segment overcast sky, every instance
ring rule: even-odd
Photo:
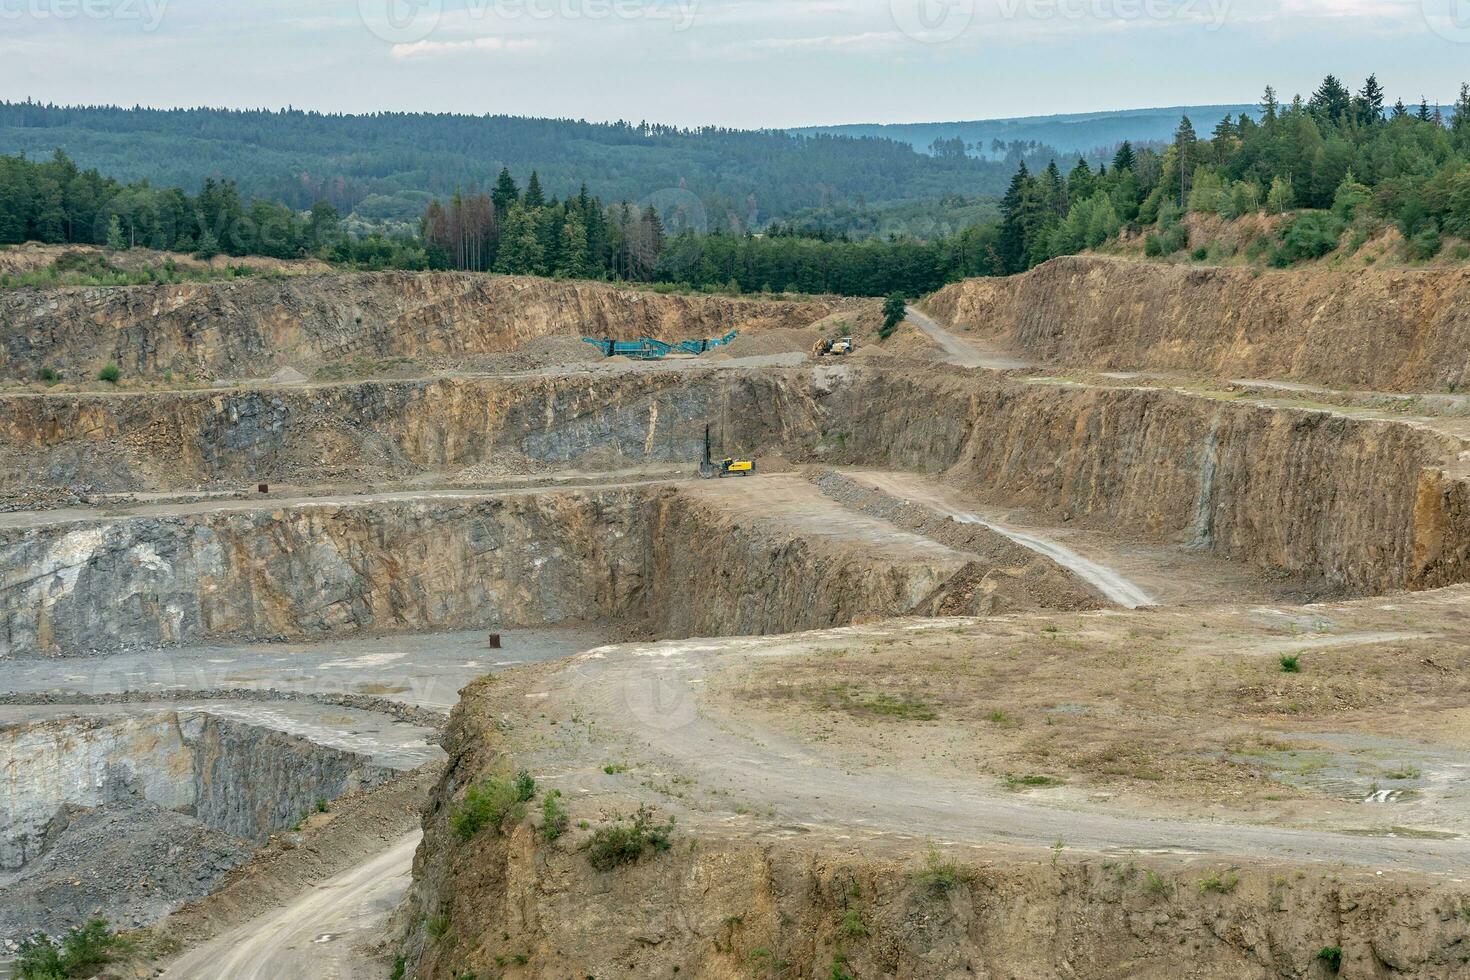
[[[753,127],[835,123],[954,120],[1168,105],[1254,101],[1268,80],[1284,95],[1308,91],[1329,71],[1355,87],[1372,70],[1393,97],[1450,101],[1470,72],[1470,0],[0,0],[0,97],[71,103],[298,107],[357,112],[379,109],[506,113]]]

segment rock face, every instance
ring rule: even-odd
[[[818,299],[796,302],[655,293],[595,283],[461,273],[382,272],[343,275],[270,277],[222,282],[101,288],[11,290],[0,294],[0,377],[33,378],[46,367],[69,379],[90,379],[110,361],[129,377],[193,373],[208,377],[264,377],[285,366],[304,370],[323,363],[359,357],[451,355],[499,352],[549,334],[603,336],[629,340],[644,335],[674,340],[769,328],[801,327],[842,310],[857,310],[862,301]]]
[[[945,548],[937,555],[901,555],[807,544],[798,534],[753,524],[736,525],[717,507],[664,487],[632,487],[618,490],[505,493],[310,502],[275,509],[247,507],[164,516],[70,521],[0,531],[0,562],[26,571],[0,583],[0,656],[71,655],[125,641],[131,645],[186,644],[217,638],[315,637],[373,631],[522,627],[621,620],[661,635],[783,632],[839,625],[862,615],[899,615],[927,608],[968,562]]]
[[[1224,378],[1264,378],[1381,390],[1464,391],[1470,381],[1470,269],[1261,271],[1239,268],[1204,268],[1081,256],[1055,259],[1026,274],[1000,279],[973,279],[947,287],[926,301],[926,308],[943,322],[1003,340],[1042,363],[1102,370],[1161,370]]]
[[[147,804],[163,810],[190,814],[206,825],[234,837],[257,839],[290,826],[314,810],[317,800],[332,800],[343,793],[377,783],[392,773],[361,757],[262,728],[224,720],[203,713],[165,711],[142,716],[80,717],[0,728],[0,768],[9,791],[0,832],[0,870],[14,870],[25,865],[45,851],[48,826],[64,807],[98,808]]]
[[[362,383],[285,391],[0,398],[0,483],[16,486],[41,474],[132,490],[326,479],[363,483],[510,459],[517,472],[695,462],[701,453],[704,420],[713,420],[724,451],[939,474],[977,496],[1020,504],[1059,520],[1091,521],[1180,542],[1348,593],[1429,587],[1470,580],[1470,503],[1459,463],[1462,441],[1423,427],[1304,409],[1269,408],[1170,391],[1015,382],[957,369],[915,372],[871,366],[843,365],[756,371],[706,368],[695,371]],[[189,636],[478,625],[462,614],[494,591],[509,620],[527,624],[613,614],[629,608],[578,578],[579,603],[524,592],[525,566],[490,572],[499,535],[471,505],[398,504],[380,510],[326,504],[275,515],[258,510],[179,520],[105,521],[28,531],[20,521],[0,533],[0,596],[12,651],[70,648],[95,635],[130,635],[172,642]],[[607,568],[609,543],[588,517],[531,516],[528,531]],[[604,517],[636,536],[645,532],[618,497]],[[297,590],[315,590],[321,597],[306,613],[300,603]],[[91,596],[63,618],[47,610]],[[371,567],[359,555],[384,555]],[[626,566],[648,568],[642,555]]]

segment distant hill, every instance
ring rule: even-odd
[[[243,196],[268,198],[302,210],[322,198],[368,222],[417,221],[432,197],[492,184],[503,166],[523,184],[535,168],[547,195],[572,196],[585,180],[591,193],[610,203],[653,201],[666,211],[698,197],[713,226],[759,227],[772,220],[838,205],[866,208],[1000,195],[1013,172],[1015,163],[935,157],[893,140],[706,128],[693,130],[639,123],[602,124],[562,119],[398,113],[343,115],[298,111],[70,107],[0,102],[0,153],[46,159],[59,148],[80,165],[126,182],[147,179],[156,186],[179,186],[193,194],[210,177],[235,180]]]
[[[904,142],[925,153],[936,140],[962,139],[988,158],[1000,158],[1006,154],[993,150],[993,142],[1037,142],[1067,155],[1081,154],[1100,148],[1110,148],[1127,139],[1136,143],[1168,141],[1172,136],[1182,115],[1188,114],[1196,131],[1206,136],[1226,114],[1257,113],[1256,105],[1221,105],[1184,106],[986,120],[905,124],[863,124],[808,127],[793,131],[798,133],[880,138]]]

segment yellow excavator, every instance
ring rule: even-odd
[[[705,430],[703,458],[699,467],[699,477],[706,479],[723,478],[729,474],[742,477],[753,475],[755,468],[755,460],[726,457],[718,462],[712,459],[710,427],[707,423]]]

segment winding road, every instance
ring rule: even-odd
[[[1374,837],[1256,825],[1123,816],[1029,803],[1001,790],[989,791],[974,780],[887,771],[855,771],[777,731],[761,727],[748,715],[735,716],[701,696],[726,657],[773,657],[804,651],[813,635],[756,639],[674,641],[593,651],[578,657],[554,679],[543,706],[576,711],[590,729],[618,733],[635,753],[641,747],[659,769],[676,776],[681,785],[695,785],[762,811],[774,811],[783,824],[912,840],[932,838],[962,845],[1015,844],[1049,846],[1060,840],[1068,847],[1096,853],[1157,853],[1316,862],[1456,874],[1470,873],[1470,840]],[[568,773],[572,790],[605,791],[616,786],[599,771],[607,747],[592,745],[586,758],[537,759]],[[833,638],[881,633],[923,627],[877,626],[834,632]]]
[[[229,931],[185,954],[160,975],[170,980],[382,980],[383,966],[367,956],[361,947],[381,936],[382,925],[410,884],[413,857],[421,835],[415,831],[372,860],[311,889],[289,905]]]

